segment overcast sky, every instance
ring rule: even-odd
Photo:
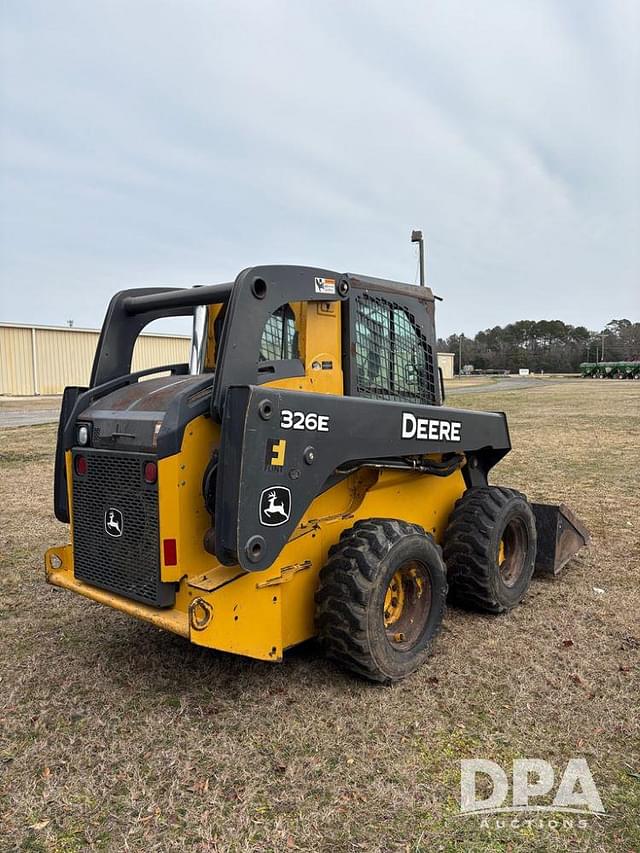
[[[111,294],[121,288],[154,284],[181,285],[230,280],[243,268],[258,263],[299,263],[414,282],[417,262],[409,231],[420,226],[427,236],[427,282],[446,300],[438,306],[438,333],[474,332],[522,318],[556,318],[597,329],[614,317],[640,320],[640,2],[613,0],[380,2],[233,0],[90,0],[1,0],[0,320],[60,324],[73,317],[76,326],[98,326]]]

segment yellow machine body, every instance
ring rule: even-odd
[[[238,566],[224,566],[203,547],[203,538],[211,522],[202,497],[202,476],[213,450],[220,445],[220,426],[209,417],[201,414],[187,425],[179,452],[158,461],[158,484],[161,580],[178,584],[174,607],[162,609],[143,604],[84,583],[74,577],[73,544],[49,549],[44,559],[48,581],[185,637],[197,645],[271,661],[280,661],[285,650],[314,636],[314,599],[319,573],[339,535],[360,519],[391,516],[422,525],[440,544],[455,502],[467,489],[460,468],[446,478],[409,471],[362,468],[315,498],[271,568],[261,572],[246,572]],[[328,394],[342,394],[340,302],[293,303],[292,307],[299,331],[305,376],[274,381],[272,387]],[[73,502],[72,451],[66,451],[66,460],[70,524],[73,531]],[[165,565],[162,544],[168,538],[176,541],[178,565]],[[209,339],[207,349],[210,366],[215,365],[215,344]],[[274,450],[275,456],[287,454],[285,439]],[[332,369],[315,370],[314,365],[332,363]]]

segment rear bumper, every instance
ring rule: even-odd
[[[188,613],[175,609],[167,609],[163,610],[146,605],[103,590],[76,579],[73,572],[73,559],[71,545],[49,549],[45,555],[45,570],[48,583],[77,593],[95,601],[147,622],[161,629],[170,631],[188,639],[190,634]]]
[[[158,608],[91,585],[75,577],[73,546],[51,547],[45,554],[45,570],[47,582],[186,638],[196,645],[271,662],[281,661],[284,645],[282,618],[282,598],[292,590],[296,582],[311,585],[292,593],[299,606],[290,609],[301,626],[293,644],[313,636],[313,591],[316,579],[307,571],[274,572],[263,580],[257,580],[254,574],[242,572],[238,567],[213,566],[207,573],[184,580],[176,597],[176,605],[170,608]],[[301,595],[308,606],[308,612],[303,613],[299,604]],[[284,583],[284,594],[279,585]]]

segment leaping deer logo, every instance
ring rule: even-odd
[[[278,514],[286,519],[288,516],[284,508],[284,502],[276,503],[276,494],[274,490],[267,495],[268,505],[263,512],[271,518],[274,514]]]
[[[119,537],[122,535],[123,523],[123,518],[122,514],[118,509],[111,508],[106,511],[104,520],[105,530],[110,536]]]
[[[275,486],[264,490],[261,495],[260,504],[260,520],[263,525],[268,526],[277,526],[285,523],[289,520],[291,508],[291,492],[287,487],[279,486]]]

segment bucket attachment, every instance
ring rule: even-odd
[[[544,575],[557,576],[563,567],[581,548],[590,544],[590,533],[569,507],[564,504],[557,505],[533,503],[531,505],[535,517],[537,534],[537,552],[535,568],[535,573]]]

